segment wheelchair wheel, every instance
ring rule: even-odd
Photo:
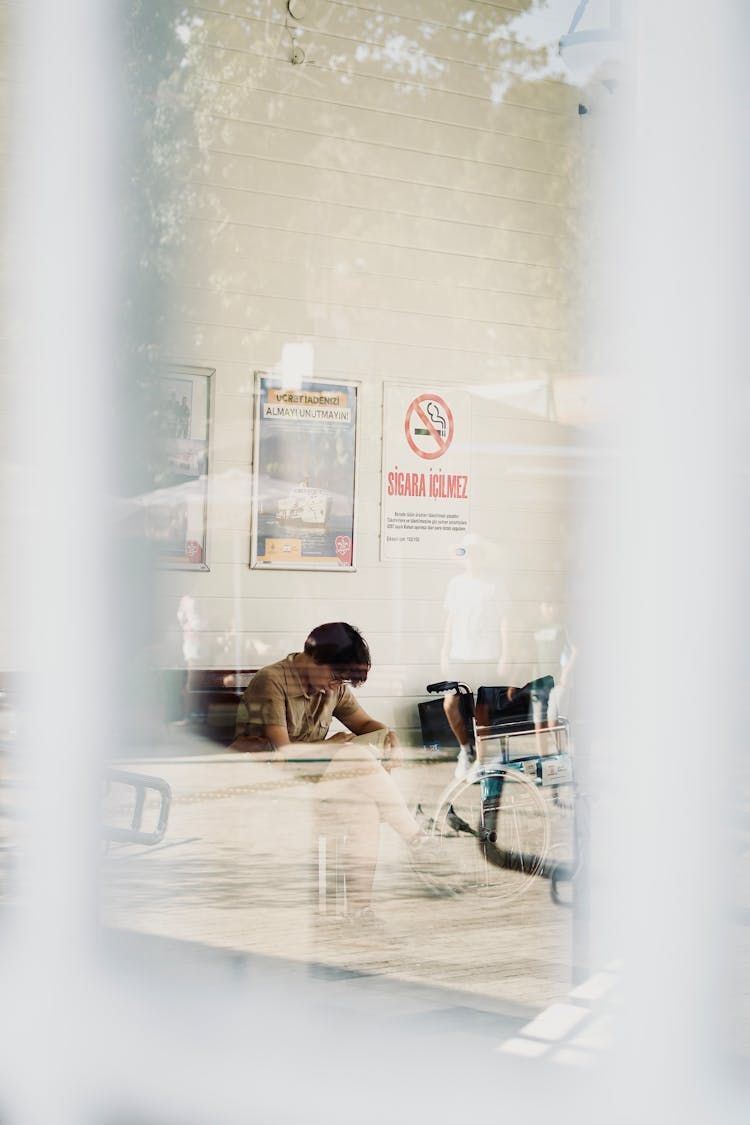
[[[472,892],[494,900],[508,900],[522,894],[544,869],[550,846],[550,821],[548,809],[535,784],[518,770],[498,766],[476,771],[453,785],[443,794],[433,819],[432,832],[439,861],[435,866],[435,879],[442,881],[442,889],[455,893]]]

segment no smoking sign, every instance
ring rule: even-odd
[[[422,394],[413,400],[406,411],[405,422],[405,435],[410,448],[421,458],[431,460],[441,457],[448,450],[454,435],[454,422],[452,412],[443,398],[433,394]]]

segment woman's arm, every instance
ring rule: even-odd
[[[283,725],[266,724],[264,728],[264,735],[275,751],[294,744],[290,738],[287,727]],[[353,735],[345,732],[339,732],[325,739],[326,742],[336,742],[340,743],[350,741]]]
[[[356,735],[364,735],[382,731],[387,732],[383,740],[383,747],[392,749],[398,746],[397,735],[383,723],[372,718],[359,705],[356,710],[339,719]]]
[[[263,729],[264,736],[271,744],[274,750],[278,751],[280,747],[289,745],[291,742],[286,725],[282,725],[266,724]]]

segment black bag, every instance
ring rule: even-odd
[[[512,698],[508,698],[509,686],[483,686],[478,689],[476,710],[478,723],[483,726],[501,724],[505,722],[516,724],[527,724],[533,730],[535,717],[538,722],[544,722],[547,718],[549,696],[554,686],[554,677],[548,675],[529,682],[521,688],[516,688],[513,692]]]
[[[419,717],[423,744],[426,749],[436,751],[444,750],[454,752],[458,749],[459,744],[449,724],[444,710],[443,696],[418,703]],[[458,684],[458,692],[463,716],[470,732],[472,728],[473,704],[473,695],[466,685]]]

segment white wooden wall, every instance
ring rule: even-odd
[[[568,299],[572,254],[570,181],[580,127],[577,92],[560,81],[512,78],[538,62],[509,41],[510,22],[528,0],[466,5],[458,0],[391,0],[367,6],[335,0],[308,0],[306,18],[292,26],[306,62],[294,66],[284,0],[216,0],[188,7],[184,87],[196,108],[196,133],[184,198],[188,250],[171,298],[165,358],[216,369],[207,573],[168,572],[161,576],[160,649],[164,663],[179,662],[181,635],[176,613],[183,594],[194,598],[201,666],[259,666],[300,647],[308,629],[325,620],[347,619],[361,628],[373,649],[374,671],[360,695],[368,710],[406,732],[416,724],[416,704],[429,680],[438,678],[445,586],[456,567],[379,562],[379,513],[383,380],[403,381],[426,390],[458,385],[471,390],[474,455],[471,529],[500,545],[503,572],[514,601],[512,628],[518,681],[525,679],[524,645],[545,589],[564,601],[568,566],[574,433],[553,420],[544,388],[572,369]],[[278,367],[285,343],[312,344],[316,375],[362,380],[358,571],[354,573],[261,572],[249,570],[253,371]],[[492,671],[477,667],[475,682],[493,682]]]

